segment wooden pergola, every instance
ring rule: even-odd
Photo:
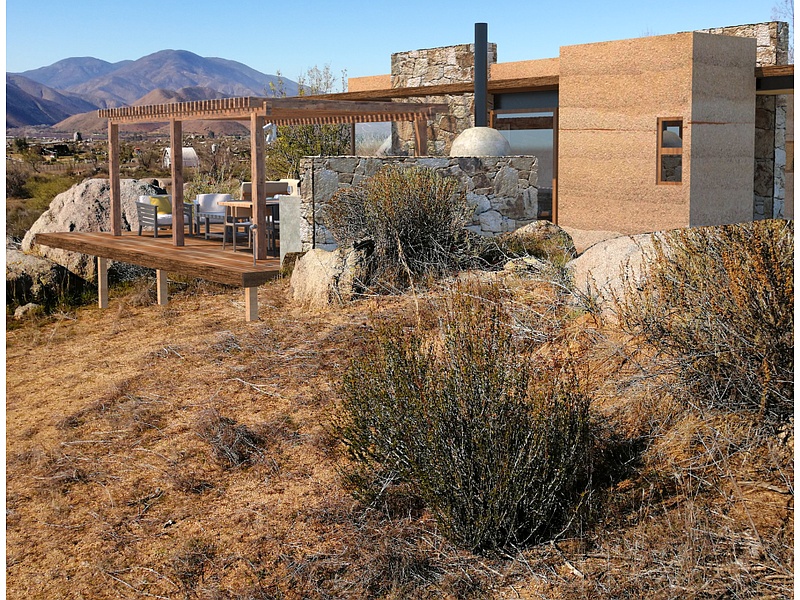
[[[120,190],[119,133],[120,125],[168,122],[170,126],[170,140],[173,223],[183,222],[182,122],[196,120],[229,120],[249,122],[251,133],[251,177],[254,199],[253,218],[256,225],[255,238],[256,259],[264,261],[267,257],[266,231],[265,178],[265,137],[262,132],[267,121],[276,125],[345,124],[384,122],[412,122],[414,129],[417,155],[425,154],[427,145],[427,121],[436,114],[449,111],[447,104],[415,103],[398,103],[383,101],[363,101],[320,99],[311,96],[286,98],[244,97],[142,106],[131,106],[98,110],[99,117],[108,119],[109,165],[111,208],[111,233],[115,236],[122,236]],[[182,227],[173,227],[173,245],[184,246],[184,231]]]

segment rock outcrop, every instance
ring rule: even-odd
[[[363,287],[367,272],[367,258],[370,252],[369,248],[340,248],[331,252],[319,249],[312,249],[297,260],[292,273],[290,288],[294,302],[302,306],[315,309],[322,309],[334,304],[346,303],[356,298]]]
[[[653,250],[652,234],[640,234],[632,236],[623,236],[599,242],[589,248],[577,258],[566,264],[577,294],[594,296],[600,308],[606,312],[610,309],[611,301],[614,294],[621,294],[626,278],[633,277],[635,282],[640,276],[643,262]]]
[[[74,231],[89,232],[110,231],[110,184],[108,179],[88,179],[76,185],[54,198],[49,207],[34,224],[24,237],[22,244],[22,251],[48,259],[64,267],[72,273],[86,280],[96,279],[96,263],[89,256],[56,248],[36,245],[34,241],[36,233],[53,232],[69,232]],[[135,203],[140,195],[164,194],[164,190],[148,182],[137,180],[124,179],[120,181],[122,230],[138,230],[138,220]],[[109,266],[113,274],[114,265]]]
[[[602,230],[583,230],[564,226],[562,229],[571,239],[574,245],[575,250],[578,256],[592,246],[600,242],[620,237],[625,237],[625,234],[619,232]]]
[[[577,253],[572,238],[565,230],[549,221],[539,219],[503,236],[508,240],[513,240],[512,245],[518,245],[546,254],[551,261],[563,261],[561,264],[576,257]]]
[[[6,285],[7,303],[22,305],[27,303],[50,304],[59,298],[81,289],[84,284],[84,280],[72,274],[68,270],[48,259],[25,254],[7,240],[6,251]]]

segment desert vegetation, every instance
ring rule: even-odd
[[[397,224],[369,230],[377,246],[385,235],[384,272],[408,284],[323,313],[309,313],[289,301],[285,279],[259,289],[263,322],[242,324],[238,292],[196,281],[172,281],[169,307],[153,306],[153,281],[112,290],[112,310],[71,309],[36,318],[7,333],[7,565],[8,597],[318,598],[485,597],[570,598],[791,597],[793,581],[793,224],[775,221],[662,235],[643,273],[630,279],[605,313],[569,288],[562,253],[542,244],[504,244],[510,256],[535,252],[553,268],[531,272],[459,272],[464,267],[424,257],[413,272],[412,252]],[[349,208],[372,203],[366,189],[346,198]],[[353,241],[366,231],[353,227]]]

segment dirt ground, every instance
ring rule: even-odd
[[[326,426],[337,399],[337,381],[377,320],[412,319],[414,301],[401,297],[366,300],[331,311],[312,314],[289,303],[286,280],[259,288],[260,322],[244,323],[244,298],[239,291],[194,282],[176,285],[168,307],[154,305],[152,287],[113,291],[109,310],[86,307],[7,329],[6,346],[7,598],[64,598],[435,598],[788,597],[792,589],[793,457],[784,435],[743,454],[729,450],[751,434],[745,422],[707,423],[686,421],[648,449],[650,459],[636,453],[634,436],[609,450],[616,462],[644,468],[602,481],[602,515],[583,533],[505,556],[477,557],[448,545],[424,510],[393,517],[361,506],[343,489],[337,469],[341,459]],[[727,448],[726,472],[710,474],[716,454],[697,449],[711,438]]]

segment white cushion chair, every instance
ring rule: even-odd
[[[231,201],[231,194],[213,193],[211,194],[198,194],[195,201],[196,227],[197,232],[200,233],[200,225],[201,221],[205,221],[205,227],[204,235],[207,240],[210,232],[210,224],[225,224],[225,219],[226,211],[224,206],[220,206],[218,202]]]
[[[170,195],[152,195],[150,196],[142,195],[136,203],[138,221],[139,221],[138,233],[141,237],[143,228],[152,228],[154,232],[154,237],[158,237],[158,233],[159,229],[168,228],[172,228],[172,199]],[[184,213],[184,225],[188,224],[190,236],[192,233],[192,217],[193,205],[189,203],[184,203],[183,211]]]

